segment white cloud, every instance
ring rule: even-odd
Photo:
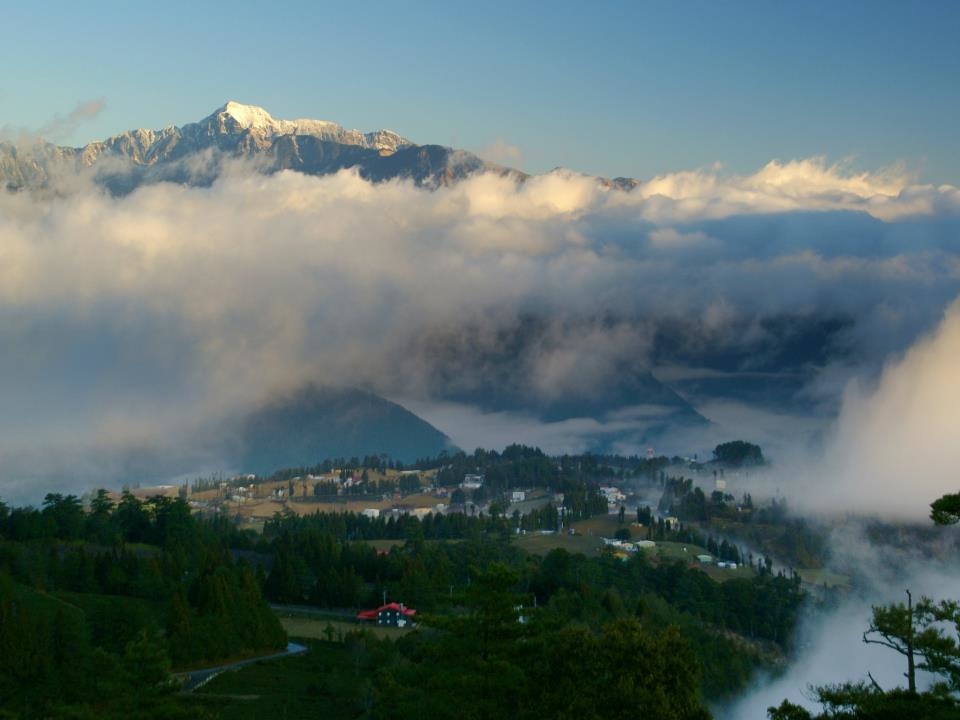
[[[540,394],[586,393],[612,375],[653,363],[698,362],[714,348],[751,347],[769,334],[761,319],[787,313],[855,317],[854,345],[876,355],[907,346],[955,294],[960,271],[953,234],[960,205],[956,188],[916,186],[896,171],[868,174],[811,160],[769,164],[754,175],[725,177],[712,170],[658,177],[628,193],[607,189],[588,177],[560,171],[519,183],[487,174],[430,193],[401,180],[374,185],[349,172],[318,178],[287,172],[265,177],[242,163],[224,163],[222,178],[206,189],[159,184],[116,198],[97,190],[85,176],[63,178],[55,193],[0,193],[0,344],[9,349],[0,360],[2,452],[72,439],[76,444],[144,441],[181,431],[185,416],[198,423],[243,409],[274,390],[308,381],[361,383],[388,394],[430,396],[440,367],[450,383],[459,379],[478,342],[494,358],[503,330],[536,316],[546,324],[533,345],[519,349],[523,362],[469,369],[491,378],[499,371],[525,373],[519,385]],[[663,327],[679,328],[669,357],[659,357]],[[440,349],[426,342],[439,334],[453,339]],[[833,216],[823,210],[852,210],[862,214]]]
[[[831,437],[823,463],[817,466],[812,477],[806,478],[806,491],[798,497],[798,504],[822,511],[841,513],[849,509],[890,516],[919,520],[928,516],[930,503],[944,493],[960,491],[960,480],[956,472],[960,448],[958,444],[958,422],[960,416],[960,306],[960,300],[949,308],[939,328],[886,368],[875,388],[867,391],[856,383],[849,385],[835,431]]]
[[[784,162],[772,161],[752,175],[721,176],[718,168],[673,173],[657,177],[641,184],[625,198],[617,198],[616,202],[643,206],[646,216],[663,222],[727,217],[736,214],[778,213],[806,210],[849,210],[866,212],[882,220],[944,212],[960,213],[960,192],[952,186],[935,187],[915,184],[913,177],[901,167],[888,168],[874,173],[852,171],[843,163],[828,165],[822,157]]]

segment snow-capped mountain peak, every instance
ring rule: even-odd
[[[389,130],[380,130],[365,134],[355,130],[347,130],[335,122],[305,118],[289,120],[275,118],[262,107],[244,104],[234,101],[228,101],[199,124],[216,134],[226,134],[247,131],[261,138],[271,138],[290,135],[311,136],[323,140],[375,149],[379,151],[395,152],[398,148],[411,145],[410,141]]]
[[[365,133],[346,129],[334,122],[310,119],[277,119],[262,107],[229,101],[201,120],[178,126],[169,125],[160,130],[134,129],[76,148],[47,145],[24,152],[16,145],[0,141],[0,186],[12,189],[44,187],[68,169],[92,170],[95,180],[116,194],[130,192],[142,185],[155,182],[173,182],[204,186],[215,182],[226,158],[259,158],[257,168],[265,173],[289,169],[312,175],[323,175],[354,167],[363,177],[374,182],[406,177],[425,187],[445,186],[479,171],[491,171],[523,179],[523,173],[487,164],[473,154],[436,145],[416,145],[389,129]]]
[[[239,126],[249,129],[274,130],[278,124],[270,114],[261,107],[239,103],[231,100],[226,103],[213,114],[214,116],[227,115],[234,119]]]

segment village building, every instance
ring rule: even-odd
[[[619,488],[610,486],[601,486],[598,491],[603,495],[607,502],[609,512],[617,512],[626,499],[626,496]]]
[[[471,489],[473,490],[478,489],[483,486],[484,480],[484,475],[466,474],[463,481],[460,486],[462,489]]]
[[[413,623],[413,618],[416,613],[415,609],[405,607],[403,603],[392,602],[383,605],[375,609],[359,612],[356,619],[367,621],[375,621],[377,625],[384,626],[401,627],[405,627]]]

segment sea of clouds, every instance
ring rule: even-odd
[[[571,418],[548,425],[516,413],[499,416],[447,402],[449,385],[480,387],[506,375],[533,398],[593,392],[628,367],[710,373],[717,357],[727,358],[724,373],[769,369],[782,337],[771,334],[770,319],[837,320],[816,351],[805,393],[838,399],[851,377],[862,377],[860,389],[848,389],[828,461],[841,474],[865,462],[885,478],[885,505],[896,508],[897,458],[875,458],[874,432],[893,453],[901,423],[916,423],[906,434],[936,456],[935,428],[957,407],[942,390],[960,385],[949,358],[956,340],[957,311],[943,315],[960,291],[960,189],[920,184],[900,167],[872,173],[814,158],[771,164],[742,177],[712,168],[654,177],[629,192],[611,188],[593,178],[561,170],[523,181],[487,173],[430,192],[404,180],[372,184],[350,170],[318,178],[291,172],[263,175],[255,164],[217,159],[220,176],[209,188],[157,183],[118,197],[101,189],[92,170],[61,177],[49,189],[0,194],[0,464],[0,496],[15,495],[33,478],[65,477],[82,469],[110,478],[128,471],[114,450],[139,446],[215,468],[217,459],[187,449],[206,426],[308,382],[364,386],[415,405],[429,419],[450,421],[453,438],[467,448],[496,441],[510,424],[550,450],[576,449],[584,433],[625,418]],[[727,400],[699,408],[723,420],[725,432],[761,432],[772,423],[770,414]],[[514,340],[533,318],[536,329],[506,360],[495,352],[507,329]],[[910,390],[925,382],[936,414],[911,405]],[[808,420],[784,407],[773,414],[800,429]],[[851,500],[839,490],[835,502]]]
[[[430,192],[403,180],[372,185],[352,171],[316,178],[287,171],[265,176],[254,163],[216,160],[221,176],[208,188],[156,183],[116,197],[100,188],[92,171],[65,176],[45,190],[0,195],[0,497],[36,501],[36,491],[132,481],[148,456],[172,474],[225,469],[208,441],[224,418],[237,417],[272,395],[312,383],[365,386],[403,402],[468,448],[526,442],[556,452],[583,450],[598,433],[632,427],[641,409],[547,421],[516,408],[497,411],[449,398],[503,382],[537,400],[599,392],[624,370],[652,368],[663,381],[756,375],[803,377],[796,405],[757,406],[745,398],[690,398],[712,425],[682,441],[695,449],[740,436],[774,449],[775,470],[755,478],[758,492],[784,492],[792,507],[836,522],[835,555],[873,579],[831,613],[810,615],[788,673],[720,712],[729,719],[758,718],[785,696],[802,701],[806,685],[873,675],[888,686],[899,682],[898,658],[860,643],[872,603],[899,600],[906,585],[921,593],[957,596],[956,573],[920,555],[875,553],[859,532],[842,533],[847,513],[923,521],[932,498],[957,488],[957,432],[960,402],[960,190],[921,184],[899,167],[872,173],[815,158],[768,165],[742,177],[711,168],[651,178],[631,191],[612,189],[590,177],[559,170],[521,182],[487,173]],[[821,327],[801,348],[790,327]]]

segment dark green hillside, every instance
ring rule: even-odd
[[[399,405],[369,392],[355,389],[338,389],[310,386],[291,396],[279,399],[255,412],[244,421],[242,431],[242,448],[238,462],[242,471],[267,474],[281,467],[311,466],[326,458],[339,457],[360,457],[384,454],[394,459],[409,462],[421,457],[433,456],[454,448],[449,438],[431,425]]]
[[[590,417],[601,420],[613,413],[628,411],[629,416],[649,418],[652,424],[707,422],[680,395],[632,361],[607,359],[602,346],[547,388],[531,382],[546,354],[566,352],[564,344],[556,339],[557,327],[544,318],[525,315],[501,326],[492,334],[487,323],[466,321],[454,329],[437,329],[411,343],[408,352],[424,366],[432,369],[428,382],[433,396],[479,407],[488,411],[506,411],[532,414],[545,421],[557,421],[578,417]],[[606,331],[616,328],[613,323],[570,321],[562,328],[565,334],[591,334],[599,327]],[[603,382],[591,381],[603,367]]]
[[[370,695],[371,679],[362,675],[372,664],[368,661],[355,662],[351,652],[357,645],[314,641],[308,643],[309,651],[305,654],[246,666],[236,671],[221,674],[194,694],[195,702],[221,720],[250,720],[283,718],[287,720],[349,720],[363,716],[365,695]]]
[[[261,597],[259,578],[248,565],[233,562],[227,546],[237,539],[229,523],[206,522],[193,515],[184,500],[156,497],[144,502],[126,492],[117,505],[104,490],[99,492],[86,510],[75,496],[48,495],[42,508],[0,508],[0,718],[182,718],[198,716],[177,696],[170,669],[188,669],[275,651],[286,646],[286,634]]]

